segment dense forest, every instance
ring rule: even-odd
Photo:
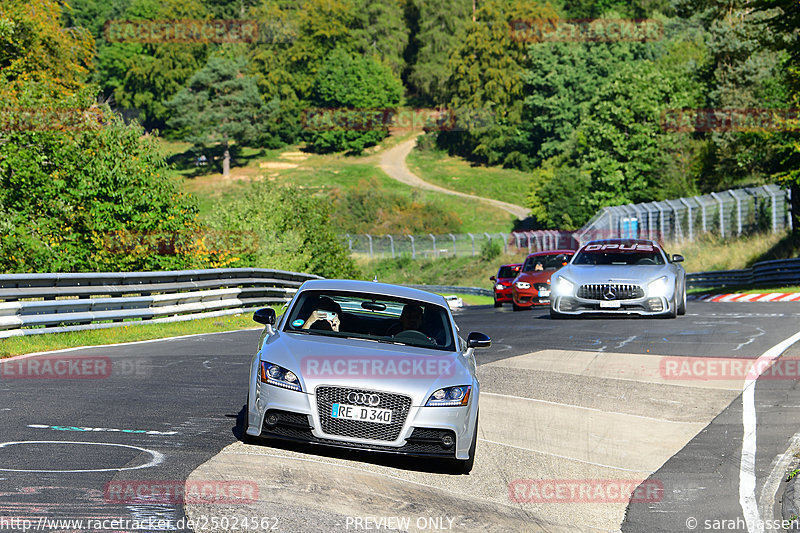
[[[446,109],[455,120],[446,128],[431,126],[418,146],[463,157],[478,165],[502,165],[531,173],[528,198],[509,199],[530,206],[536,227],[576,229],[603,206],[668,198],[754,184],[800,182],[800,138],[796,110],[800,105],[800,5],[794,0],[553,0],[133,0],[5,0],[0,7],[0,103],[7,111],[3,119],[15,142],[0,143],[0,219],[5,222],[3,247],[41,247],[38,266],[58,267],[48,260],[41,234],[69,241],[77,211],[65,198],[97,193],[92,176],[114,172],[107,201],[93,204],[93,217],[112,229],[124,218],[138,220],[145,231],[191,227],[192,206],[156,178],[160,164],[143,132],[205,145],[223,145],[226,157],[243,145],[274,148],[303,141],[311,151],[358,153],[389,135],[385,122],[365,127],[339,127],[341,118],[314,110],[344,110],[351,125],[361,111],[414,107]],[[67,136],[12,126],[22,120],[13,110],[45,105],[50,108],[76,109],[92,106],[103,111],[101,132],[80,121],[98,120],[81,116]],[[14,221],[45,211],[34,223],[57,225],[16,236]],[[113,196],[146,190],[138,201],[161,206],[155,210],[127,202],[121,214]],[[602,34],[602,29],[621,24],[649,25],[657,31]],[[720,125],[716,109],[760,120]],[[59,171],[35,165],[42,161],[61,161]],[[84,267],[104,265],[102,257],[86,257]],[[31,179],[42,189],[31,199]],[[226,258],[213,257],[210,264],[226,264]],[[161,267],[144,262],[129,268]],[[18,268],[7,258],[5,269]]]

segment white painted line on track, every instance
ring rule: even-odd
[[[755,465],[757,447],[756,442],[757,427],[756,422],[755,397],[755,386],[759,376],[770,366],[769,364],[800,339],[800,331],[764,352],[756,361],[746,379],[743,387],[742,402],[742,420],[743,428],[742,447],[739,477],[739,500],[749,533],[764,533],[764,526],[758,507],[758,502],[755,495],[756,486]]]
[[[762,488],[760,499],[759,497],[758,507],[762,517],[769,521],[775,520],[773,513],[773,508],[778,491],[788,468],[794,458],[793,455],[800,447],[800,432],[793,436],[788,447],[785,452],[776,456],[772,463],[772,468]]]
[[[611,411],[595,408],[581,406],[572,404],[568,404],[544,400],[496,393],[485,392],[481,392],[481,395],[496,396],[533,402],[563,407],[573,408],[583,410],[613,415],[617,415],[642,419],[659,422],[663,422],[681,424],[692,424],[692,422],[670,420],[620,412]]]
[[[118,447],[134,449],[151,455],[151,460],[144,464],[132,467],[107,468],[99,469],[66,469],[62,470],[48,469],[18,469],[0,468],[0,471],[9,472],[57,473],[78,473],[101,472],[136,470],[156,466],[162,463],[164,459],[164,455],[159,452],[136,446],[122,444],[93,442],[71,441],[16,441],[0,443],[0,448],[14,445],[37,444],[69,444],[99,446]]]

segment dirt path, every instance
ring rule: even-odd
[[[406,163],[406,158],[416,144],[416,137],[415,137],[381,153],[379,167],[390,177],[405,184],[415,187],[452,195],[478,200],[510,213],[522,221],[529,215],[529,208],[497,200],[477,196],[456,191],[426,182],[410,171]]]

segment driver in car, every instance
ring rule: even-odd
[[[300,329],[317,329],[338,332],[340,327],[341,307],[332,299],[323,295],[317,302],[313,311]]]

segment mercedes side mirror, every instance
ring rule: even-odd
[[[472,332],[468,335],[467,344],[468,348],[485,348],[491,346],[491,341],[490,337],[482,333],[478,332]]]
[[[258,323],[266,325],[274,325],[276,322],[276,311],[272,308],[263,308],[255,311],[253,316],[253,320]]]
[[[684,261],[684,257],[682,255],[678,254],[673,254],[672,257],[672,262],[675,263],[682,262]]]

